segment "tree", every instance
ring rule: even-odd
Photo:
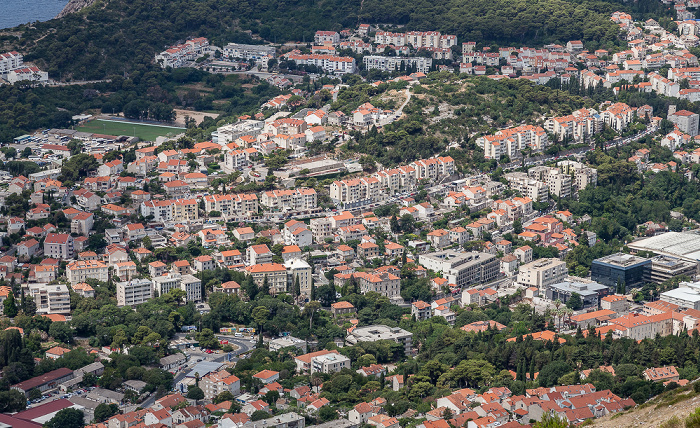
[[[0,391],[0,413],[11,413],[20,411],[25,409],[26,407],[27,398],[25,396],[22,392],[15,390],[10,390],[8,391]]]
[[[257,410],[251,414],[251,421],[257,421],[269,418],[272,416],[270,413],[260,410]]]
[[[263,325],[268,319],[270,312],[265,306],[258,306],[252,310],[252,316],[258,327],[260,337],[262,337],[263,331]]]
[[[566,303],[566,307],[575,310],[579,310],[583,308],[583,301],[580,294],[574,292],[567,301]]]
[[[201,332],[196,335],[197,340],[199,341],[200,347],[204,348],[213,349],[217,349],[219,346],[219,342],[214,334],[213,330],[208,328],[204,328]]]
[[[338,414],[336,410],[329,405],[325,405],[319,409],[319,416],[321,420],[321,421],[325,422],[337,419],[338,418]]]
[[[4,315],[10,318],[14,318],[17,314],[18,310],[15,302],[14,293],[10,292],[9,291],[8,296],[3,302],[4,310]]]
[[[264,296],[268,295],[270,294],[270,290],[268,277],[269,276],[265,275],[263,281],[260,291],[260,294]]]
[[[56,340],[70,345],[73,341],[73,331],[67,322],[52,322],[49,328],[48,334]]]
[[[514,221],[513,226],[513,233],[518,234],[522,233],[523,231],[522,222],[520,218],[518,218]]]
[[[274,406],[276,402],[280,397],[280,396],[279,392],[275,390],[270,390],[272,391],[269,391],[264,395],[263,400],[271,406]]]
[[[551,413],[545,413],[540,421],[534,424],[532,428],[569,428],[569,423],[567,419]]]
[[[316,312],[321,309],[321,305],[320,302],[316,301],[310,301],[309,303],[305,305],[304,310],[304,315],[308,316],[309,318],[309,332],[311,332],[313,328],[313,319]]]
[[[393,233],[399,233],[401,230],[398,220],[396,216],[397,215],[392,215],[390,219],[390,228]]]
[[[196,386],[193,385],[188,388],[187,394],[187,398],[195,400],[199,400],[204,399],[205,396],[203,391],[200,387]]]
[[[231,392],[229,391],[224,391],[222,392],[216,396],[215,396],[213,400],[214,404],[218,404],[222,402],[229,401],[233,401],[235,398]]]
[[[83,420],[84,416],[83,411],[71,408],[61,409],[51,420],[44,424],[44,428],[83,428],[85,425]]]
[[[94,417],[96,422],[102,422],[106,420],[119,413],[119,406],[113,403],[111,404],[101,403],[95,408],[94,413]]]
[[[41,391],[37,388],[34,388],[30,390],[28,396],[29,400],[34,400],[39,399],[43,396],[42,395]]]

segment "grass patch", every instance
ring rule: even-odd
[[[144,141],[153,141],[160,136],[176,135],[185,131],[184,128],[126,122],[111,121],[96,119],[79,126],[77,130],[79,131],[118,136],[122,135],[129,136],[135,136]]]

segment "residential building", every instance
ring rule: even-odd
[[[665,367],[651,368],[644,370],[643,375],[645,380],[657,382],[661,382],[672,381],[676,382],[679,381],[679,374],[675,366],[667,366]]]
[[[317,208],[317,195],[315,190],[310,188],[298,188],[289,190],[274,190],[261,193],[260,204],[273,211],[306,210]]]
[[[185,291],[184,301],[193,301],[197,302],[202,300],[202,292],[201,281],[197,278],[189,274],[183,275],[175,273],[169,273],[165,275],[153,278],[153,287],[160,297],[161,296],[176,288],[178,288]]]
[[[284,266],[287,273],[287,290],[292,290],[298,280],[299,282],[300,292],[305,298],[309,299],[311,298],[312,276],[312,268],[306,261],[300,258],[296,258],[285,261]]]
[[[259,207],[257,195],[253,194],[217,194],[204,196],[205,210],[207,212],[216,211],[227,217],[250,217],[258,214]]]
[[[335,355],[338,362],[344,361],[340,358],[343,357],[337,350],[328,351],[330,350],[323,350],[297,356],[295,358],[296,368],[297,372],[302,373],[311,373],[313,369],[314,359],[315,359],[329,355]],[[347,368],[351,367],[349,359],[347,362]],[[316,370],[318,372],[318,368],[323,365],[318,363]],[[344,367],[336,366],[339,367],[338,371]]]
[[[108,280],[109,270],[107,264],[98,260],[82,260],[78,261],[75,261],[69,264],[66,268],[66,274],[68,281],[71,285],[86,282],[87,279],[95,279],[102,282],[107,282]]]
[[[204,391],[205,399],[211,400],[226,390],[235,396],[239,395],[240,391],[240,379],[225,370],[213,372],[203,377],[200,381],[200,388]]]
[[[254,264],[245,268],[246,273],[253,276],[254,281],[258,287],[262,286],[267,279],[270,294],[275,294],[287,292],[288,280],[285,266],[275,263],[266,263],[264,264]]]
[[[530,178],[525,172],[511,172],[504,175],[513,190],[521,192],[523,196],[527,197],[534,201],[540,202],[544,202],[548,201],[549,188],[546,183]]]
[[[70,296],[68,287],[64,284],[28,284],[29,295],[33,298],[37,308],[37,314],[70,314]]]
[[[567,274],[566,263],[562,260],[550,258],[545,258],[536,260],[527,264],[520,266],[519,272],[516,279],[518,283],[527,287],[537,287],[543,294],[548,286],[562,282]]]
[[[606,310],[611,310],[619,314],[628,311],[629,307],[629,302],[625,296],[617,295],[609,295],[604,297],[600,301],[601,309]]]
[[[492,254],[474,252],[460,253],[449,250],[446,251],[419,255],[418,262],[427,269],[433,270],[435,272],[442,272],[442,276],[451,284],[456,284],[457,287],[462,288],[473,284],[486,283],[494,280],[498,277],[500,270],[500,264],[498,259]]]
[[[674,123],[678,128],[682,132],[689,135],[690,137],[694,137],[699,134],[699,129],[700,115],[691,112],[686,110],[680,110],[668,115],[668,120]]]
[[[117,290],[117,305],[121,307],[124,306],[129,306],[134,307],[149,300],[153,297],[153,286],[151,281],[147,279],[134,279],[130,281],[119,282],[116,284]]]
[[[44,244],[44,256],[47,257],[59,259],[69,259],[74,257],[74,251],[73,240],[72,235],[55,233],[49,233],[45,239]]]

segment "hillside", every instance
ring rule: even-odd
[[[586,425],[595,428],[625,428],[629,427],[652,428],[662,427],[667,428],[679,428],[684,426],[682,422],[691,413],[700,406],[700,395],[693,391],[692,384],[686,387],[664,393],[641,406],[631,409],[626,412],[597,419]],[[675,417],[681,422],[676,425],[672,423]]]
[[[644,0],[633,5],[599,0],[449,0],[438,3],[426,0],[314,0],[100,0],[79,11],[47,22],[19,27],[22,38],[7,42],[5,48],[15,48],[26,54],[27,60],[34,61],[55,77],[82,79],[96,79],[112,74],[143,70],[152,62],[153,56],[167,46],[191,36],[207,36],[215,45],[230,42],[253,42],[250,34],[274,43],[311,40],[315,31],[321,29],[337,30],[356,27],[360,22],[402,25],[407,29],[436,30],[457,35],[460,39],[499,45],[540,44],[580,39],[588,43],[587,48],[610,47],[617,42],[618,29],[609,19],[612,11],[660,7],[660,1]]]

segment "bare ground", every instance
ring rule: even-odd
[[[211,113],[194,111],[178,109],[174,109],[176,114],[176,118],[175,123],[184,126],[185,124],[185,116],[189,116],[191,118],[195,120],[196,124],[200,124],[206,116],[216,119],[220,115],[216,113]]]
[[[689,395],[691,398],[676,403],[659,405],[654,402],[642,408],[635,408],[625,413],[613,418],[613,415],[594,420],[592,424],[587,426],[598,428],[626,428],[630,427],[655,428],[660,426],[665,422],[676,416],[682,421],[700,405],[700,396],[693,393],[691,388]]]

